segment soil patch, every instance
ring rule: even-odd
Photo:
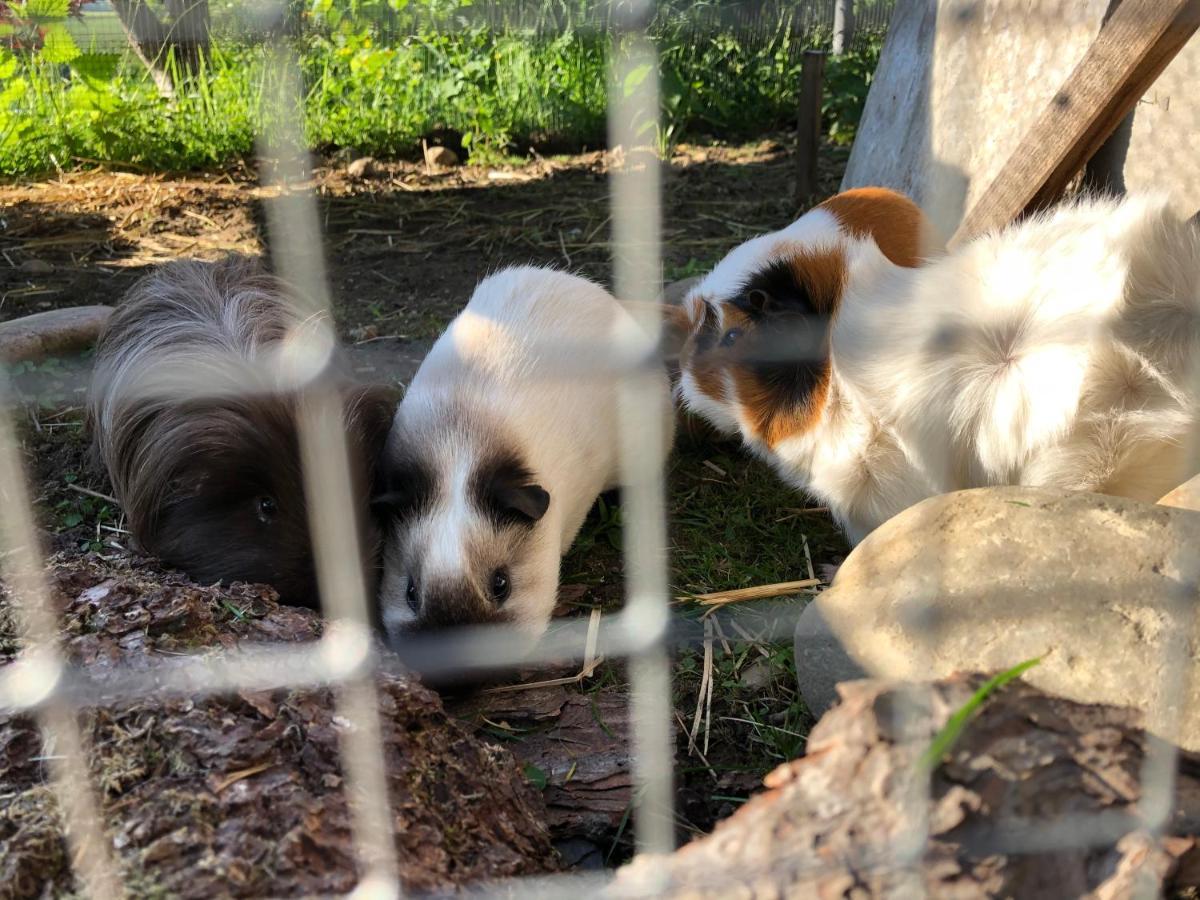
[[[407,162],[377,162],[368,178],[353,178],[342,165],[318,166],[311,183],[292,188],[317,192],[338,319],[345,334],[358,341],[385,334],[424,339],[436,335],[487,272],[507,265],[530,262],[560,266],[609,282],[611,249],[607,174],[611,156],[601,152],[534,160],[525,166],[467,166],[442,171]],[[114,303],[147,266],[181,257],[264,252],[264,206],[277,191],[260,186],[251,171],[169,177],[97,171],[65,174],[55,181],[0,185],[0,320],[63,306]],[[700,272],[745,237],[788,224],[799,211],[794,198],[795,166],[790,136],[778,136],[742,146],[679,146],[664,169],[664,275],[668,280]],[[822,193],[836,192],[847,151],[827,146],[820,165]]]

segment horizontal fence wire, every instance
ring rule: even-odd
[[[209,25],[211,37],[238,43],[269,43],[281,37],[296,38],[332,35],[340,25],[351,21],[370,28],[384,41],[400,41],[417,34],[442,34],[472,30],[550,40],[567,34],[612,33],[618,23],[609,3],[556,0],[494,0],[466,5],[410,3],[399,9],[386,2],[333,5],[334,15],[316,15],[311,10],[312,4],[294,3],[273,11],[270,4],[250,3],[213,6]],[[669,32],[694,42],[711,40],[715,34],[727,35],[750,49],[779,48],[793,64],[805,49],[829,49],[832,41],[835,0],[803,0],[794,4],[778,0],[720,0],[697,3],[678,1],[657,4],[647,26],[650,37]],[[123,54],[129,51],[129,34],[112,4],[104,0],[85,3],[66,26],[81,49],[95,54]],[[886,32],[896,0],[860,0],[853,4],[853,44]],[[149,4],[159,15],[164,11],[158,3]],[[178,39],[168,31],[167,46]]]

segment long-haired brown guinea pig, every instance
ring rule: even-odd
[[[170,263],[136,283],[114,312],[98,342],[87,414],[95,458],[105,467],[138,547],[202,583],[246,581],[273,585],[285,602],[316,607],[318,599],[296,419],[306,395],[282,380],[277,363],[287,337],[309,324],[288,298],[286,286],[248,257],[232,256],[215,263],[187,260]],[[341,398],[368,584],[373,585],[378,537],[367,510],[375,469],[397,400],[397,392],[387,386],[362,384],[351,378],[335,355],[318,377],[336,388]]]

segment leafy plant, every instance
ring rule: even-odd
[[[86,0],[24,0],[20,3],[13,0],[0,0],[0,45],[12,51],[39,52],[49,62],[64,63],[69,62],[81,53],[65,26],[65,20],[70,16],[79,16],[81,7]]]
[[[455,0],[291,0],[299,36],[288,38],[298,54],[304,90],[302,115],[307,143],[320,151],[345,148],[374,155],[414,156],[423,137],[451,133],[477,159],[488,160],[523,154],[528,147],[571,149],[604,144],[609,91],[608,64],[614,49],[610,33],[585,27],[596,8],[580,0],[530,0],[512,14],[517,24],[490,21],[492,7]],[[162,71],[155,79],[136,58],[80,52],[53,14],[78,12],[79,0],[0,1],[0,174],[30,174],[91,159],[158,170],[211,168],[254,153],[256,134],[267,132],[284,112],[271,101],[280,71],[272,48],[241,42],[219,24],[236,13],[213,11],[218,25],[208,54],[186,62],[187,75],[166,78],[178,88],[169,102],[161,94]],[[799,81],[799,50],[824,36],[797,32],[792,9],[780,3],[778,15],[758,17],[757,32],[696,25],[697,17],[720,11],[720,4],[665,2],[650,27],[660,55],[661,123],[644,136],[664,153],[683,138],[715,134],[732,140],[792,125]],[[848,142],[858,119],[880,42],[870,41],[829,64],[825,115],[833,139]],[[162,64],[170,73],[181,65],[169,53]]]
[[[826,66],[822,118],[826,133],[831,141],[843,145],[848,145],[853,142],[882,48],[883,38],[882,34],[867,34],[850,50],[842,55],[829,58]]]

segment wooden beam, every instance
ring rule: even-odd
[[[1200,0],[1122,0],[1074,71],[1022,139],[1004,167],[965,216],[950,242],[952,246],[986,231],[1006,225],[1028,209],[1053,201],[1119,124],[1200,25]]]

